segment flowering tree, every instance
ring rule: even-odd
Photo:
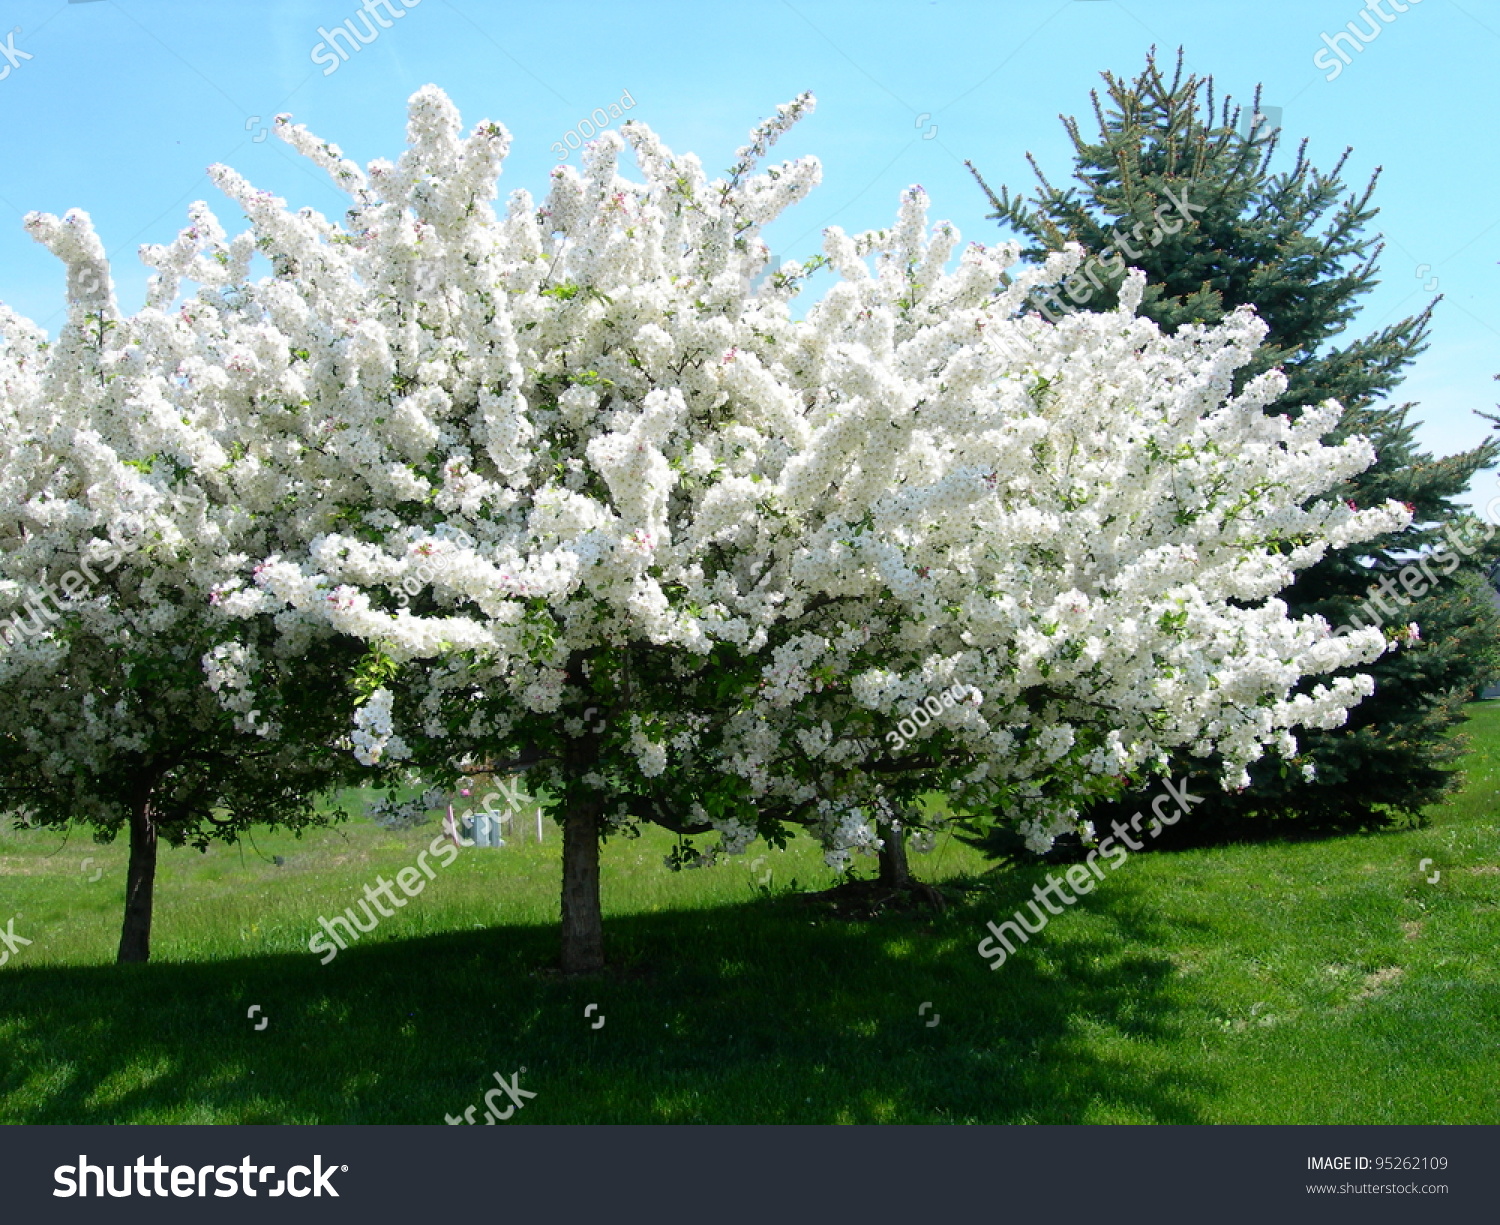
[[[184,414],[213,413],[207,397],[170,402],[188,382],[195,332],[154,308],[120,320],[100,245],[83,214],[33,216],[27,226],[69,266],[70,319],[56,342],[0,307],[0,422],[9,450],[0,477],[0,806],[33,827],[91,826],[101,842],[128,828],[130,851],[119,961],[149,960],[157,846],[233,841],[256,823],[299,829],[325,820],[313,798],[359,770],[349,752],[335,750],[349,717],[319,691],[337,690],[357,661],[359,650],[333,634],[274,635],[269,624],[228,621],[214,613],[195,574],[203,558],[235,540],[266,548],[264,533],[224,496],[216,474],[230,456],[211,441],[212,427]]]
[[[1273,372],[1231,393],[1264,330],[1249,311],[1168,337],[1137,315],[1138,277],[1113,312],[1049,321],[1015,315],[1033,284],[1077,264],[1076,249],[1004,285],[1016,248],[962,250],[951,225],[928,226],[921,189],[905,192],[894,228],[855,237],[829,230],[822,255],[840,279],[800,320],[789,309],[810,268],[792,264],[755,283],[770,255],[758,232],[818,182],[812,158],[757,170],[770,146],[813,102],[800,97],[755,131],[727,177],[710,181],[693,155],[675,155],[640,123],[622,126],[642,181],[621,175],[622,136],[607,132],[586,151],[584,173],[560,166],[542,206],[516,191],[502,215],[491,206],[508,135],[488,121],[464,138],[447,97],[431,86],[411,98],[408,152],[363,170],[282,116],[277,134],[327,170],[353,203],[342,224],[287,207],[220,166],[210,173],[252,225],[231,241],[203,205],[174,247],[147,253],[163,274],[191,272],[205,289],[181,311],[184,377],[155,387],[197,434],[177,455],[215,454],[209,500],[266,527],[267,547],[199,551],[192,577],[223,622],[302,642],[332,633],[365,649],[351,741],[361,762],[445,771],[528,768],[563,825],[562,965],[571,972],[600,966],[599,838],[647,822],[718,838],[696,862],[806,826],[836,865],[913,825],[918,794],[943,790],[961,811],[999,810],[1043,847],[1073,820],[1078,802],[1160,767],[1173,748],[1220,753],[1231,787],[1268,743],[1289,749],[1293,727],[1336,724],[1370,686],[1357,675],[1289,697],[1297,681],[1378,655],[1378,630],[1334,638],[1320,619],[1291,620],[1274,593],[1325,551],[1404,522],[1399,506],[1357,511],[1318,496],[1373,458],[1363,440],[1323,447],[1332,406],[1287,422],[1260,411],[1282,386]],[[948,689],[922,729],[898,730],[910,707]],[[272,276],[251,281],[254,253],[271,260]]]

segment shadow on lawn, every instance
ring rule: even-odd
[[[1118,952],[1161,943],[1160,927],[1131,906],[1126,888],[1090,897],[1086,909],[1114,926],[1105,939],[1060,938],[1066,915],[996,971],[974,951],[987,919],[1006,917],[1029,896],[1034,871],[987,877],[988,890],[937,915],[889,915],[868,923],[833,920],[788,897],[714,909],[613,917],[605,925],[612,971],[592,979],[563,980],[543,970],[556,955],[552,928],[518,926],[354,946],[324,968],[313,954],[129,967],[8,969],[0,978],[0,1028],[12,1056],[0,1069],[0,1122],[440,1123],[482,1100],[498,1073],[534,1093],[512,1122],[1080,1122],[1086,1119],[1194,1124],[1217,1086],[1203,1077],[1159,1070],[1182,1025],[1168,961]]]

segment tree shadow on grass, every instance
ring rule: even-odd
[[[1000,873],[943,914],[889,914],[868,922],[829,919],[790,896],[715,908],[606,918],[609,972],[570,980],[545,970],[556,958],[556,932],[526,924],[386,942],[373,935],[323,967],[315,955],[271,955],[216,962],[8,970],[0,979],[0,1033],[11,1056],[0,1069],[0,1123],[435,1123],[465,1114],[484,1122],[484,1095],[501,1076],[531,1093],[512,1123],[982,1122],[986,1123],[1117,1121],[1199,1123],[1218,1086],[1207,1076],[1168,1070],[1189,1009],[1166,959],[1127,952],[1163,944],[1163,926],[1134,906],[1120,885],[1085,901],[1091,935],[1062,915],[996,971],[976,951],[987,918],[1006,918],[1029,898],[1036,871]]]

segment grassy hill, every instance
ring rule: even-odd
[[[416,862],[437,828],[394,835],[360,819],[301,839],[261,837],[257,848],[162,852],[152,964],[115,967],[125,849],[28,831],[0,833],[0,924],[31,940],[0,969],[0,1123],[438,1123],[478,1105],[498,1074],[536,1095],[507,1122],[1492,1123],[1500,1120],[1494,1069],[1500,1037],[1500,820],[1496,814],[1500,703],[1472,706],[1467,787],[1421,830],[1136,856],[993,972],[974,946],[1027,899],[1043,868],[996,868],[950,837],[913,867],[955,899],[946,912],[846,919],[801,896],[835,882],[812,846],[765,850],[719,868],[671,874],[661,864],[671,840],[659,832],[606,844],[604,874],[608,975],[573,982],[555,976],[558,842],[464,852],[406,906],[325,966],[307,946],[319,923]]]

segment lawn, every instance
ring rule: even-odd
[[[996,867],[950,837],[912,864],[953,898],[946,913],[840,919],[800,896],[836,881],[811,844],[753,852],[722,867],[672,874],[661,865],[671,840],[659,831],[606,844],[604,872],[608,974],[571,982],[555,975],[558,839],[499,850],[467,849],[409,904],[326,966],[307,946],[320,918],[354,904],[365,886],[415,864],[437,828],[393,834],[360,819],[304,837],[263,836],[254,848],[162,851],[152,963],[115,967],[125,848],[23,830],[0,833],[0,923],[26,939],[0,972],[0,1123],[435,1123],[481,1104],[497,1073],[535,1095],[505,1124],[582,1122],[1399,1123],[1500,1122],[1494,1066],[1500,1038],[1500,821],[1500,702],[1471,706],[1467,786],[1418,830],[1135,856],[995,971],[975,952],[987,919],[1003,920],[1028,898],[1043,869]]]

